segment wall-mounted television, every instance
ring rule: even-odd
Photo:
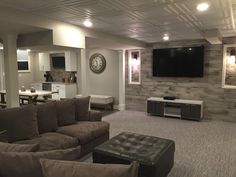
[[[65,69],[65,57],[63,56],[53,56],[51,57],[52,63],[53,68],[58,69]]]
[[[28,61],[17,61],[18,70],[21,71],[29,71],[29,65]]]
[[[157,49],[153,49],[153,76],[166,77],[203,77],[204,71],[204,46],[201,46],[197,47],[191,47],[171,48]]]

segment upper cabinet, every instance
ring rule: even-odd
[[[42,71],[50,71],[51,70],[50,61],[50,54],[48,53],[39,53],[39,70]]]
[[[66,51],[64,52],[53,52],[43,53],[39,53],[39,67],[40,71],[51,71],[53,67],[53,63],[52,61],[51,63],[52,57],[52,56],[56,56],[58,59],[63,60],[64,60],[64,67],[65,71],[77,71],[77,57],[76,52],[70,51]],[[63,68],[62,65],[63,62],[57,62],[60,66],[60,68]],[[52,63],[52,65],[50,64]]]
[[[68,71],[77,71],[77,59],[76,52],[70,51],[66,51],[65,54],[65,70]]]

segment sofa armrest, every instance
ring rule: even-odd
[[[7,135],[7,131],[5,130],[1,131],[0,132],[0,142],[8,142],[8,139],[6,133]]]
[[[101,121],[102,119],[102,112],[98,111],[90,110],[89,113],[89,120],[92,121]]]

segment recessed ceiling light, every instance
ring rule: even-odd
[[[169,39],[169,35],[168,34],[164,34],[163,39],[164,41],[168,41]]]
[[[209,4],[207,3],[201,3],[197,5],[197,10],[203,12],[201,11],[205,11],[208,10],[209,6]]]
[[[90,20],[86,20],[83,22],[84,26],[88,27],[92,27],[93,24],[92,23]]]
[[[28,49],[25,51],[30,52],[31,52],[31,49]]]

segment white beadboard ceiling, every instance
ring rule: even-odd
[[[235,24],[236,18],[236,0],[0,0],[0,6],[6,6],[22,10],[39,15],[44,16],[77,25],[81,25],[85,19],[90,19],[94,24],[93,29],[127,37],[147,42],[155,42],[162,41],[163,34],[168,33],[171,40],[196,39],[202,38],[201,34],[203,30],[214,29],[219,29],[223,37],[236,36]],[[196,9],[196,5],[202,1],[210,3],[209,11],[204,12],[198,12]]]

